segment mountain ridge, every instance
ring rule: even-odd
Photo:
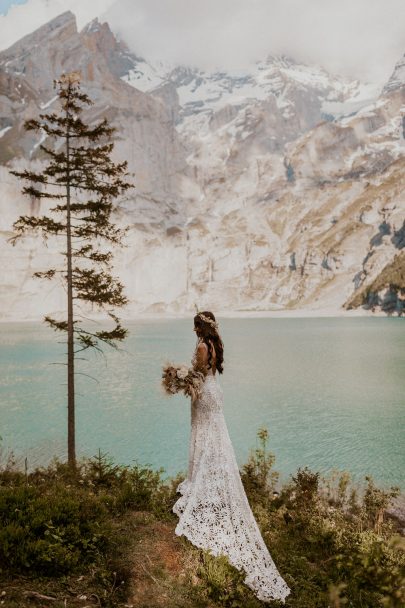
[[[23,120],[57,104],[51,81],[64,69],[81,69],[84,88],[96,103],[86,116],[91,122],[105,115],[117,126],[116,159],[127,159],[136,179],[136,193],[118,207],[117,218],[131,226],[128,251],[118,252],[116,265],[130,298],[128,314],[156,312],[178,313],[192,310],[194,302],[220,310],[264,310],[304,308],[339,311],[358,288],[374,280],[376,275],[399,251],[384,233],[378,246],[370,245],[384,220],[392,232],[400,230],[405,217],[403,189],[405,79],[400,60],[381,93],[327,74],[322,68],[300,64],[289,58],[269,58],[257,63],[252,74],[209,73],[179,66],[153,66],[138,56],[113,34],[108,24],[93,20],[78,33],[73,13],[66,12],[0,53],[0,170],[2,194],[0,229],[0,252],[11,270],[4,280],[0,304],[0,318],[35,318],[42,313],[39,281],[30,280],[30,273],[40,268],[48,254],[38,239],[12,249],[6,242],[18,210],[25,213],[31,204],[19,194],[19,184],[9,176],[7,166],[42,162],[38,141],[22,131]],[[49,293],[49,305],[63,311],[63,292],[54,288]],[[397,309],[402,310],[402,294],[398,294]],[[31,304],[27,307],[22,303],[29,294]],[[19,52],[29,45],[30,55]],[[64,36],[53,37],[60,27]],[[8,201],[10,197],[16,202],[12,209]],[[42,35],[41,49],[35,45]]]

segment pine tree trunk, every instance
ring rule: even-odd
[[[68,299],[67,306],[68,319],[67,317],[68,327],[67,331],[68,359],[67,367],[68,373],[67,383],[68,385],[68,465],[75,469],[76,464],[75,439],[75,398],[74,375],[74,348],[73,303],[72,274],[72,249],[71,226],[70,193],[70,138],[68,129],[66,139],[67,180],[66,187],[67,213],[67,296]],[[68,110],[65,115],[68,117]]]

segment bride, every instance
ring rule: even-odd
[[[265,544],[248,502],[241,480],[235,455],[228,432],[222,409],[223,397],[217,374],[223,372],[223,346],[214,314],[205,310],[194,317],[194,327],[198,340],[192,363],[195,369],[204,373],[205,378],[200,397],[191,402],[191,429],[188,473],[187,478],[178,485],[177,490],[181,495],[173,507],[173,512],[180,517],[174,533],[178,535],[185,535],[195,546],[209,550],[214,555],[225,554],[233,565],[246,573],[245,583],[252,589],[260,600],[267,602],[277,599],[283,602],[291,590],[279,573]]]

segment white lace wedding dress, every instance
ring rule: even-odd
[[[184,535],[196,546],[210,551],[215,556],[225,554],[233,565],[246,573],[245,583],[252,589],[260,600],[267,602],[277,599],[285,603],[285,597],[290,593],[290,589],[279,573],[265,544],[248,502],[240,476],[235,454],[231,443],[222,409],[223,395],[217,376],[210,370],[205,380],[200,398],[191,403],[191,428],[188,475],[186,479],[178,485],[177,490],[181,495],[173,507],[173,512],[180,517],[175,530],[176,535]]]

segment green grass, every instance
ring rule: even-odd
[[[228,563],[227,557],[214,557],[173,533],[178,518],[171,512],[181,476],[164,481],[161,473],[145,467],[116,465],[104,454],[99,453],[96,457],[81,461],[75,473],[59,461],[26,475],[8,463],[0,469],[0,602],[9,607],[49,606],[64,607],[88,606],[150,608],[191,608],[204,607],[257,608],[263,605],[243,582],[245,576]],[[274,490],[278,475],[274,468],[274,456],[267,448],[268,434],[265,428],[258,431],[260,444],[241,469],[241,477],[256,519],[278,569],[292,590],[284,606],[297,608],[384,607],[399,608],[405,605],[404,577],[405,561],[405,543],[396,521],[384,512],[399,489],[380,490],[368,476],[362,496],[345,471],[326,478],[306,468],[298,470],[276,496]],[[281,607],[281,602],[273,602],[272,606]]]

